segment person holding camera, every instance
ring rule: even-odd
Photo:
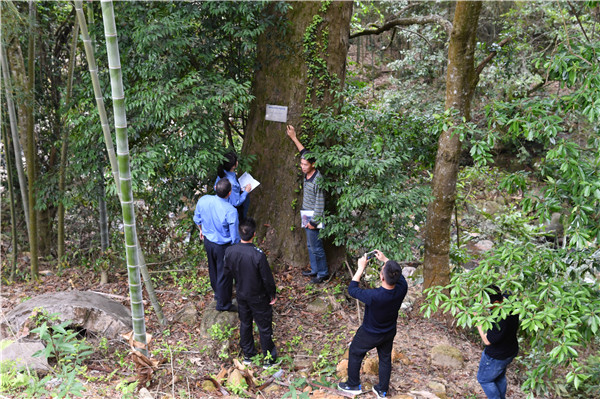
[[[397,319],[400,308],[408,290],[408,285],[402,273],[402,268],[397,262],[389,260],[381,251],[375,249],[374,254],[376,258],[384,263],[379,275],[381,283],[380,287],[373,289],[359,289],[359,282],[370,258],[371,253],[365,255],[358,260],[358,268],[351,281],[348,288],[348,293],[365,304],[363,322],[357,331],[349,348],[348,367],[348,378],[346,382],[340,382],[337,387],[346,393],[355,394],[362,393],[360,382],[360,370],[362,362],[367,352],[373,348],[377,348],[379,363],[379,383],[372,388],[378,398],[385,397],[388,391],[392,365],[391,358],[394,338],[396,334]]]

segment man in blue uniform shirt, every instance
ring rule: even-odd
[[[238,230],[238,212],[227,200],[231,192],[231,182],[227,179],[221,179],[215,186],[216,196],[205,195],[198,200],[193,219],[200,232],[200,239],[204,241],[204,245],[207,256],[211,286],[214,292],[216,303],[216,309],[220,311],[227,311],[231,309],[232,283],[232,277],[224,272],[223,260],[227,247],[240,241]]]
[[[348,293],[365,304],[363,323],[357,331],[349,348],[348,371],[348,380],[338,384],[338,388],[346,393],[357,394],[362,393],[360,382],[360,370],[362,362],[367,352],[373,348],[377,348],[379,363],[379,383],[372,388],[377,398],[385,397],[388,391],[392,365],[391,358],[394,338],[396,334],[397,318],[403,300],[407,293],[408,287],[400,266],[397,262],[389,260],[382,252],[376,250],[376,258],[385,263],[380,272],[381,287],[373,289],[359,289],[359,282],[368,262],[366,255],[358,259],[358,268],[348,287]]]
[[[240,345],[244,354],[244,364],[251,364],[251,358],[257,354],[254,344],[253,333],[253,319],[258,328],[261,348],[265,359],[263,366],[267,368],[275,364],[277,359],[277,352],[272,337],[273,333],[272,324],[272,306],[276,300],[276,288],[273,276],[265,254],[259,249],[253,245],[252,240],[255,234],[256,226],[254,219],[248,218],[240,223],[241,242],[228,248],[225,253],[225,271],[233,276],[235,282],[240,324]]]

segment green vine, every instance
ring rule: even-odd
[[[336,74],[332,74],[328,71],[326,57],[329,41],[329,29],[325,26],[325,21],[322,15],[326,13],[332,1],[323,1],[318,14],[313,17],[311,24],[306,28],[303,39],[303,51],[304,59],[307,69],[307,79],[305,102],[304,110],[302,114],[302,132],[315,131],[313,120],[319,109],[313,105],[323,98],[328,91],[332,94],[331,90],[339,85],[339,79]]]

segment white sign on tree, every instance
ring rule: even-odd
[[[266,104],[266,111],[265,120],[286,123],[287,121],[287,113],[289,107],[285,106]]]

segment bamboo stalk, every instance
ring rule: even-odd
[[[131,303],[134,340],[145,346],[139,350],[147,356],[146,341],[146,331],[139,262],[137,237],[130,167],[125,99],[115,19],[112,1],[102,0],[101,4],[109,67],[117,148],[117,159],[119,174],[119,183],[121,194],[121,204],[124,228],[126,255]]]

